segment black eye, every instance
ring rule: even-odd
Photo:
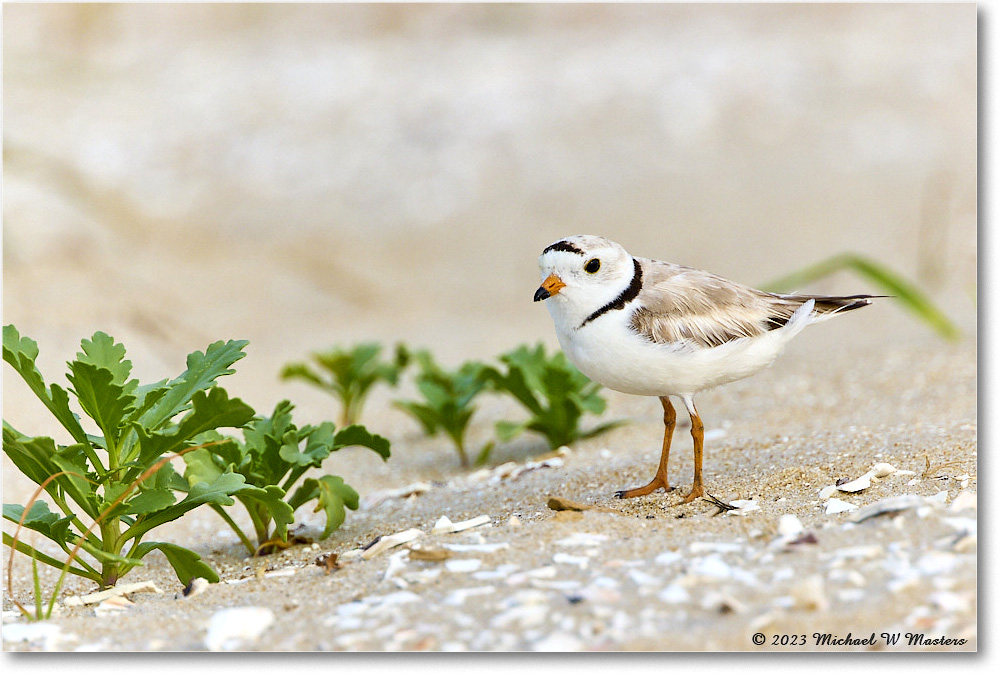
[[[601,264],[600,259],[594,258],[587,262],[584,266],[585,271],[590,274],[594,274],[599,271]]]

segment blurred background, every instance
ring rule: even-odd
[[[82,338],[102,329],[124,343],[142,381],[174,376],[183,370],[185,355],[218,339],[249,338],[249,355],[225,386],[262,412],[289,396],[313,415],[330,409],[330,400],[300,384],[278,382],[280,366],[316,348],[368,339],[430,347],[445,364],[492,357],[523,342],[556,343],[548,313],[530,300],[538,283],[537,256],[546,244],[571,233],[603,234],[636,254],[700,267],[755,286],[844,250],[870,255],[917,282],[968,336],[975,337],[977,260],[977,20],[975,5],[181,5],[6,5],[3,9],[3,320],[39,342],[41,371],[58,382]],[[940,340],[895,304],[887,303],[815,330],[793,350],[876,349],[885,342]],[[32,434],[55,424],[5,365],[3,417]],[[802,290],[846,294],[878,290],[843,272]]]

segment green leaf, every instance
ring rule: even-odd
[[[275,525],[275,533],[283,541],[287,539],[287,528],[294,520],[294,509],[284,501],[285,491],[276,485],[270,485],[265,487],[248,487],[239,491],[236,496],[250,511],[255,503],[261,505]]]
[[[439,427],[438,415],[436,411],[428,406],[419,403],[407,401],[396,401],[394,403],[397,407],[413,416],[421,425],[427,435],[431,436],[435,434]]]
[[[319,539],[325,539],[342,524],[345,518],[345,507],[354,510],[358,509],[359,497],[357,492],[343,481],[340,476],[326,475],[318,479],[309,478],[304,481],[302,486],[295,492],[289,502],[293,509],[314,499],[318,500],[315,512],[322,510],[326,511],[326,525]]]
[[[951,340],[959,339],[961,333],[957,326],[914,284],[901,275],[888,267],[869,258],[853,253],[841,253],[799,270],[763,285],[762,288],[775,292],[788,292],[842,270],[849,270],[868,280],[902,304],[944,338]]]
[[[172,490],[164,488],[144,491],[128,501],[124,513],[139,515],[143,515],[162,510],[174,504],[176,500]]]
[[[138,428],[139,448],[138,462],[140,466],[147,466],[163,455],[179,451],[194,444],[194,438],[207,431],[227,427],[239,428],[251,421],[254,417],[254,410],[238,398],[230,399],[226,391],[218,386],[211,389],[207,394],[203,391],[196,391],[192,397],[192,409],[180,422],[177,426],[170,430],[148,434],[142,428]],[[133,475],[137,476],[139,472],[135,471]],[[130,473],[126,478],[133,477]]]
[[[363,425],[351,425],[337,432],[334,438],[334,450],[350,446],[361,446],[369,448],[381,456],[384,461],[390,457],[390,442],[385,438],[379,435],[370,433]]]
[[[72,522],[72,516],[63,517],[61,514],[50,511],[48,506],[43,500],[36,500],[32,505],[23,523],[23,527],[39,532],[51,540],[63,545],[76,537],[69,529]],[[24,506],[4,503],[3,508],[3,518],[18,524],[24,512]]]
[[[504,375],[492,368],[488,373],[496,388],[510,394],[527,408],[532,417],[522,424],[504,422],[497,424],[497,432],[501,440],[510,440],[526,428],[544,435],[552,448],[567,444],[585,436],[579,425],[583,412],[599,414],[605,410],[606,401],[597,393],[601,386],[592,382],[576,369],[560,351],[550,358],[545,355],[544,346],[540,344],[533,349],[522,346],[501,356],[500,360],[509,367]]]
[[[210,483],[201,482],[192,485],[186,497],[181,501],[165,509],[140,517],[133,526],[126,531],[125,538],[141,537],[144,533],[167,522],[177,519],[187,512],[203,504],[217,504],[223,506],[230,506],[234,504],[234,499],[230,496],[248,486],[243,476],[235,473],[225,473]]]
[[[508,421],[498,421],[495,425],[497,436],[502,442],[507,442],[514,439],[519,435],[527,428],[525,424],[520,424]]]
[[[490,455],[495,446],[494,441],[490,441],[485,443],[476,456],[474,462],[475,466],[481,466],[487,463]]]
[[[245,356],[243,349],[249,342],[243,340],[231,340],[224,343],[220,341],[211,344],[204,353],[195,351],[187,357],[187,370],[167,385],[168,391],[139,418],[139,422],[145,429],[155,429],[178,413],[187,408],[195,393],[207,389],[212,386],[217,378],[235,372],[230,366]]]
[[[186,467],[184,473],[184,477],[190,485],[201,483],[211,484],[225,472],[225,467],[220,466],[216,459],[215,448],[211,451],[207,448],[201,448],[187,453],[183,457]]]
[[[69,363],[70,371],[68,378],[75,388],[73,390],[85,412],[95,421],[109,443],[114,446],[118,445],[122,423],[125,417],[133,409],[134,396],[126,393],[123,386],[114,382],[114,373],[107,369],[79,361]]]
[[[113,375],[113,383],[125,386],[132,367],[131,362],[124,359],[126,352],[124,345],[117,343],[108,335],[102,332],[96,332],[90,340],[85,339],[81,342],[82,352],[77,354],[77,361],[110,371]],[[132,381],[130,388],[134,389],[138,381]]]
[[[3,327],[3,359],[14,368],[33,392],[72,436],[78,442],[86,442],[87,436],[80,424],[78,416],[71,411],[68,405],[68,396],[62,388],[54,384],[47,390],[42,376],[35,363],[38,353],[37,343],[27,337],[21,337],[16,328],[12,324]]]
[[[173,569],[179,581],[186,586],[195,578],[203,578],[214,584],[219,581],[219,576],[210,566],[203,562],[198,554],[188,549],[170,543],[160,542],[145,542],[138,545],[132,553],[132,557],[140,559],[154,550],[160,550],[164,555]]]
[[[61,497],[58,491],[62,490],[92,518],[97,518],[99,514],[97,498],[92,484],[84,477],[87,473],[86,467],[79,463],[79,454],[75,452],[77,446],[71,446],[63,452],[57,451],[54,441],[47,437],[26,437],[3,421],[3,451],[22,473],[37,484],[41,485],[51,476],[62,471],[70,472],[56,478],[46,486],[46,491],[55,498]]]

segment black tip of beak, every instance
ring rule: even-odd
[[[543,287],[539,287],[536,291],[533,298],[535,302],[541,301],[551,297],[550,292]]]

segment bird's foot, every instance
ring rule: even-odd
[[[625,490],[616,491],[615,496],[620,499],[626,499],[646,495],[662,487],[665,492],[669,492],[673,489],[666,480],[659,476],[655,476],[647,485],[641,487]]]
[[[691,492],[679,503],[686,504],[690,503],[699,497],[703,497],[705,493],[702,484],[697,483],[692,486]]]

